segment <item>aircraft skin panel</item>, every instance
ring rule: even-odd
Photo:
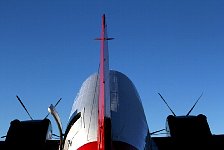
[[[79,148],[77,149],[80,150],[97,150],[97,147],[98,143],[96,142],[91,142],[87,144],[86,144]]]
[[[111,99],[111,105],[112,137],[112,141],[119,141],[130,144],[131,145],[140,150],[146,149],[145,148],[148,143],[144,141],[147,137],[147,135],[149,139],[148,127],[145,115],[140,98],[136,89],[134,85],[128,77],[121,73],[117,71],[110,71],[110,77]]]
[[[113,39],[107,37],[105,15],[102,15],[102,26],[101,37],[97,39],[101,41],[100,58],[100,65],[99,72],[90,76],[83,84],[75,100],[70,117],[70,121],[66,130],[64,148],[64,150],[86,149],[107,150],[113,149],[134,150],[148,150],[149,140],[150,137],[145,115],[140,98],[134,85],[125,75],[117,71],[113,71],[109,70],[109,56],[107,44],[107,41]]]
[[[98,91],[99,85],[98,76],[97,74],[93,74],[88,78],[86,80],[82,85],[80,90],[75,99],[71,113],[69,122],[72,122],[76,115],[77,114],[81,112],[81,117],[73,124],[69,130],[65,139],[64,150],[72,150],[77,149],[84,145],[88,143],[95,142],[97,141],[97,137],[98,119]]]
[[[110,95],[111,101],[110,108],[111,112],[112,140],[112,149],[132,150],[136,149],[143,150],[148,146],[146,140],[149,136],[148,127],[143,109],[139,96],[132,82],[123,74],[117,71],[110,71]],[[70,119],[71,122],[75,115],[81,112],[81,116],[72,126],[66,138],[65,146],[64,150],[85,149],[97,149],[97,144],[98,112],[98,101],[97,101],[99,89],[99,80],[97,74],[93,74],[84,82],[75,100]]]

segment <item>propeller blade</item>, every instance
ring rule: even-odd
[[[8,136],[1,136],[1,138],[6,138]]]
[[[167,106],[174,116],[176,116],[172,109],[171,109],[165,100],[160,93],[158,93],[163,101],[164,101]]]
[[[190,116],[189,115],[196,105],[201,98],[203,94],[203,91],[202,93],[197,100],[190,110],[187,114],[186,116]]]
[[[54,106],[55,108],[61,100],[63,98],[60,98]],[[48,111],[48,113],[44,119],[46,119],[49,115],[50,113]]]
[[[59,138],[61,137],[55,134],[51,134],[54,136],[58,138]]]
[[[22,106],[25,110],[29,116],[32,121],[33,119],[29,113],[25,106],[18,96],[16,95],[17,98]]]
[[[149,134],[151,135],[156,135],[156,133],[166,130],[167,129],[162,129],[160,130],[155,131],[151,133]]]

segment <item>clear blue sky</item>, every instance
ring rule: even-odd
[[[224,72],[223,68],[224,62],[224,0],[218,0],[133,0],[127,1],[115,0],[111,1],[107,0],[37,0],[0,0],[0,7],[0,111],[0,136],[6,135],[10,122],[14,119],[25,120],[29,118],[17,100],[16,95],[20,96],[33,118],[40,119],[46,117],[48,105],[56,103],[58,99],[63,98],[57,108],[60,115],[65,129],[74,99],[83,81],[91,74],[98,70],[100,42],[92,40],[100,35],[101,19],[102,14],[106,13],[108,28],[108,34],[116,39],[109,43],[110,57],[110,68],[124,73],[131,79],[137,88],[143,103],[149,127],[151,132],[165,127],[165,119],[171,113],[162,101],[157,93],[160,92],[166,99],[177,115],[185,115],[204,90],[204,94],[191,115],[202,113],[206,115],[213,134],[224,134]],[[54,133],[58,132],[53,118],[49,117],[54,125]]]

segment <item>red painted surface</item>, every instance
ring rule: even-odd
[[[97,144],[98,146],[97,142],[92,142],[88,143],[84,145],[77,149],[80,150],[97,150]]]
[[[98,150],[105,150],[105,133],[104,135],[105,127],[104,123],[105,111],[105,74],[104,76],[105,69],[104,71],[105,61],[104,63],[105,56],[104,52],[105,46],[104,41],[105,43],[105,15],[103,15],[102,18],[102,23],[101,40],[100,58],[100,89],[98,105],[98,134],[97,138],[98,146]]]
[[[114,141],[112,142],[113,144],[112,150],[137,150],[137,148],[133,147],[133,146],[127,143],[119,141]],[[80,150],[96,150],[99,148],[97,147],[98,143],[96,142],[91,142],[89,143],[84,145],[77,149]]]
[[[108,53],[107,42],[108,40],[112,40],[114,38],[109,38],[107,37],[106,28],[106,24],[105,15],[103,15],[102,18],[102,26],[101,37],[96,39],[101,41],[100,56],[100,70],[99,74],[100,78],[99,92],[98,109],[98,130],[97,134],[98,150],[110,150],[111,148],[111,128],[110,109],[110,98],[109,79],[109,58]]]

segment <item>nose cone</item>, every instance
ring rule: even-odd
[[[113,149],[136,149],[143,150],[147,145],[150,137],[146,119],[142,104],[138,93],[134,85],[130,79],[126,76],[120,72],[110,70],[109,74],[110,98],[111,125],[112,141],[112,145]],[[75,100],[72,110],[70,120],[71,124],[66,141],[68,146],[69,140],[73,140],[74,141],[71,148],[75,149],[93,143],[97,143],[98,115],[98,109],[99,87],[99,74],[93,74],[84,82]],[[72,121],[78,113],[81,113],[81,117],[77,121],[73,122]]]

